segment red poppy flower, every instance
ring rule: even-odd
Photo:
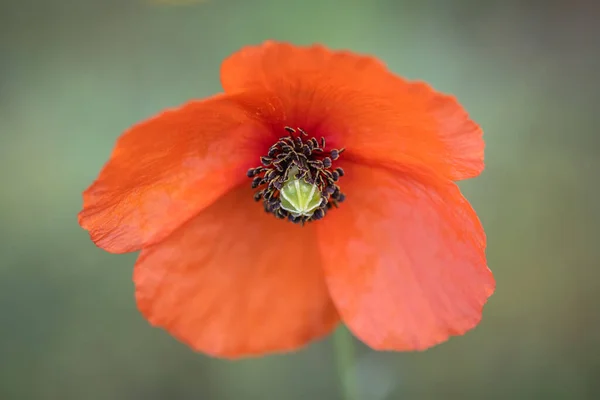
[[[292,350],[331,332],[341,319],[361,341],[378,350],[422,350],[472,329],[480,322],[483,305],[495,289],[494,279],[486,264],[484,231],[476,215],[453,181],[475,177],[484,169],[482,132],[453,97],[438,93],[426,84],[409,82],[393,74],[378,60],[346,51],[331,51],[320,45],[302,47],[269,41],[259,46],[245,48],[225,60],[220,71],[224,93],[202,100],[194,100],[137,124],[123,134],[97,180],[84,193],[84,204],[78,220],[98,246],[114,254],[142,250],[133,271],[138,307],[151,324],[162,327],[197,351],[221,357],[236,357]]]

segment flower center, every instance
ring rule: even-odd
[[[345,150],[339,149],[325,150],[325,137],[319,141],[313,137],[309,139],[307,133],[299,128],[284,127],[289,135],[281,138],[270,148],[266,156],[261,157],[261,165],[248,170],[247,176],[252,178],[252,188],[259,188],[254,197],[256,201],[262,200],[265,210],[279,218],[302,224],[323,218],[328,210],[336,206],[346,198],[337,184],[340,177],[345,174],[342,168],[333,168],[333,164]]]

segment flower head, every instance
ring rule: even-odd
[[[214,356],[236,357],[292,350],[331,332],[341,319],[361,341],[378,350],[423,350],[469,330],[478,325],[484,304],[495,288],[494,279],[486,264],[484,231],[476,215],[453,181],[474,177],[482,171],[484,146],[481,131],[454,98],[437,92],[424,83],[409,82],[393,74],[378,60],[346,51],[332,51],[320,45],[300,47],[285,43],[267,42],[259,46],[245,48],[225,60],[220,71],[224,93],[202,100],[191,101],[133,126],[120,137],[109,160],[94,183],[84,193],[84,204],[78,220],[98,246],[114,254],[142,250],[133,271],[138,307],[151,324],[162,327],[194,349]]]

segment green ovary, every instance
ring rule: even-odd
[[[280,196],[281,208],[291,213],[294,217],[303,216],[310,217],[319,206],[321,203],[321,195],[320,191],[316,185],[307,183],[304,179],[289,179],[284,185],[280,191]]]

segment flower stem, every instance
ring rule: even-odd
[[[333,339],[334,352],[336,364],[336,367],[341,388],[343,400],[359,400],[358,387],[356,377],[351,372],[356,370],[355,348],[354,346],[353,337],[345,326],[341,326],[335,333]]]

